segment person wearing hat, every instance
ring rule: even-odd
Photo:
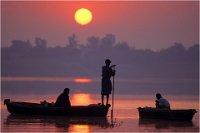
[[[107,98],[106,103],[106,105],[108,105],[109,95],[110,93],[111,95],[112,88],[111,77],[115,75],[115,70],[112,69],[112,66],[110,66],[111,62],[109,59],[106,59],[105,62],[105,66],[102,67],[102,73],[101,88],[102,104],[103,106],[104,104],[104,96],[108,97]]]
[[[57,107],[71,107],[71,104],[69,98],[69,90],[70,92],[69,88],[65,88],[63,92],[63,93],[60,94],[57,99],[55,105]]]

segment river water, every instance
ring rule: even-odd
[[[188,122],[175,121],[161,120],[145,120],[139,119],[137,108],[139,107],[150,106],[150,107],[154,106],[154,96],[150,95],[116,95],[114,103],[114,116],[111,120],[111,113],[110,109],[106,118],[98,118],[94,117],[90,118],[84,117],[71,117],[39,116],[31,116],[11,115],[8,113],[6,107],[1,102],[1,131],[4,132],[86,132],[84,133],[91,132],[199,132],[199,101],[198,97],[192,96],[167,96],[171,104],[171,109],[190,109],[192,108],[197,110],[197,112],[194,116],[192,121]],[[2,101],[6,98],[11,98],[11,100],[20,101],[35,102],[39,102],[43,100],[47,100],[49,102],[54,102],[57,96],[58,95],[17,95],[13,96],[9,95],[2,95]],[[71,94],[70,97],[72,105],[85,105],[95,103],[99,103],[101,100],[99,95],[94,95],[83,93],[78,93],[76,94]]]

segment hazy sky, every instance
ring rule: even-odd
[[[141,2],[134,1],[124,2],[120,1],[114,2],[102,2],[98,1],[94,2],[69,2],[65,1],[53,2],[43,2],[39,1],[29,2],[25,1],[17,2],[8,1],[6,2],[1,2],[1,16],[2,46],[7,46],[11,45],[11,40],[15,39],[26,40],[33,42],[35,37],[42,37],[48,41],[48,46],[54,46],[59,45],[64,47],[67,43],[67,36],[74,34],[78,36],[80,43],[85,43],[88,36],[95,36],[102,37],[109,33],[113,33],[116,37],[118,41],[127,41],[131,46],[135,46],[137,48],[149,48],[157,50],[168,47],[174,44],[174,42],[182,42],[187,47],[199,42],[199,2],[179,1],[180,2],[170,1],[159,1],[155,2],[151,1]],[[76,10],[83,7],[87,8],[93,12],[93,20],[89,25],[83,26],[76,23],[74,19],[74,14]]]

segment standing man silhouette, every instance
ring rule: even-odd
[[[114,76],[115,74],[115,70],[114,70],[111,68],[115,66],[116,65],[110,66],[111,62],[109,59],[106,59],[105,62],[106,66],[103,66],[102,69],[102,74],[101,89],[102,101],[102,105],[104,105],[104,96],[108,97],[107,98],[106,102],[106,106],[107,104],[108,106],[109,94],[111,94],[112,89],[111,76]]]

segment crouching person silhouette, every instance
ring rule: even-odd
[[[157,93],[156,96],[155,104],[157,109],[169,109],[170,111],[170,104],[168,100],[162,97],[163,96],[159,93]]]
[[[71,104],[69,98],[69,92],[70,92],[69,88],[65,88],[63,92],[63,93],[60,94],[57,99],[55,105],[57,107],[71,107]]]

